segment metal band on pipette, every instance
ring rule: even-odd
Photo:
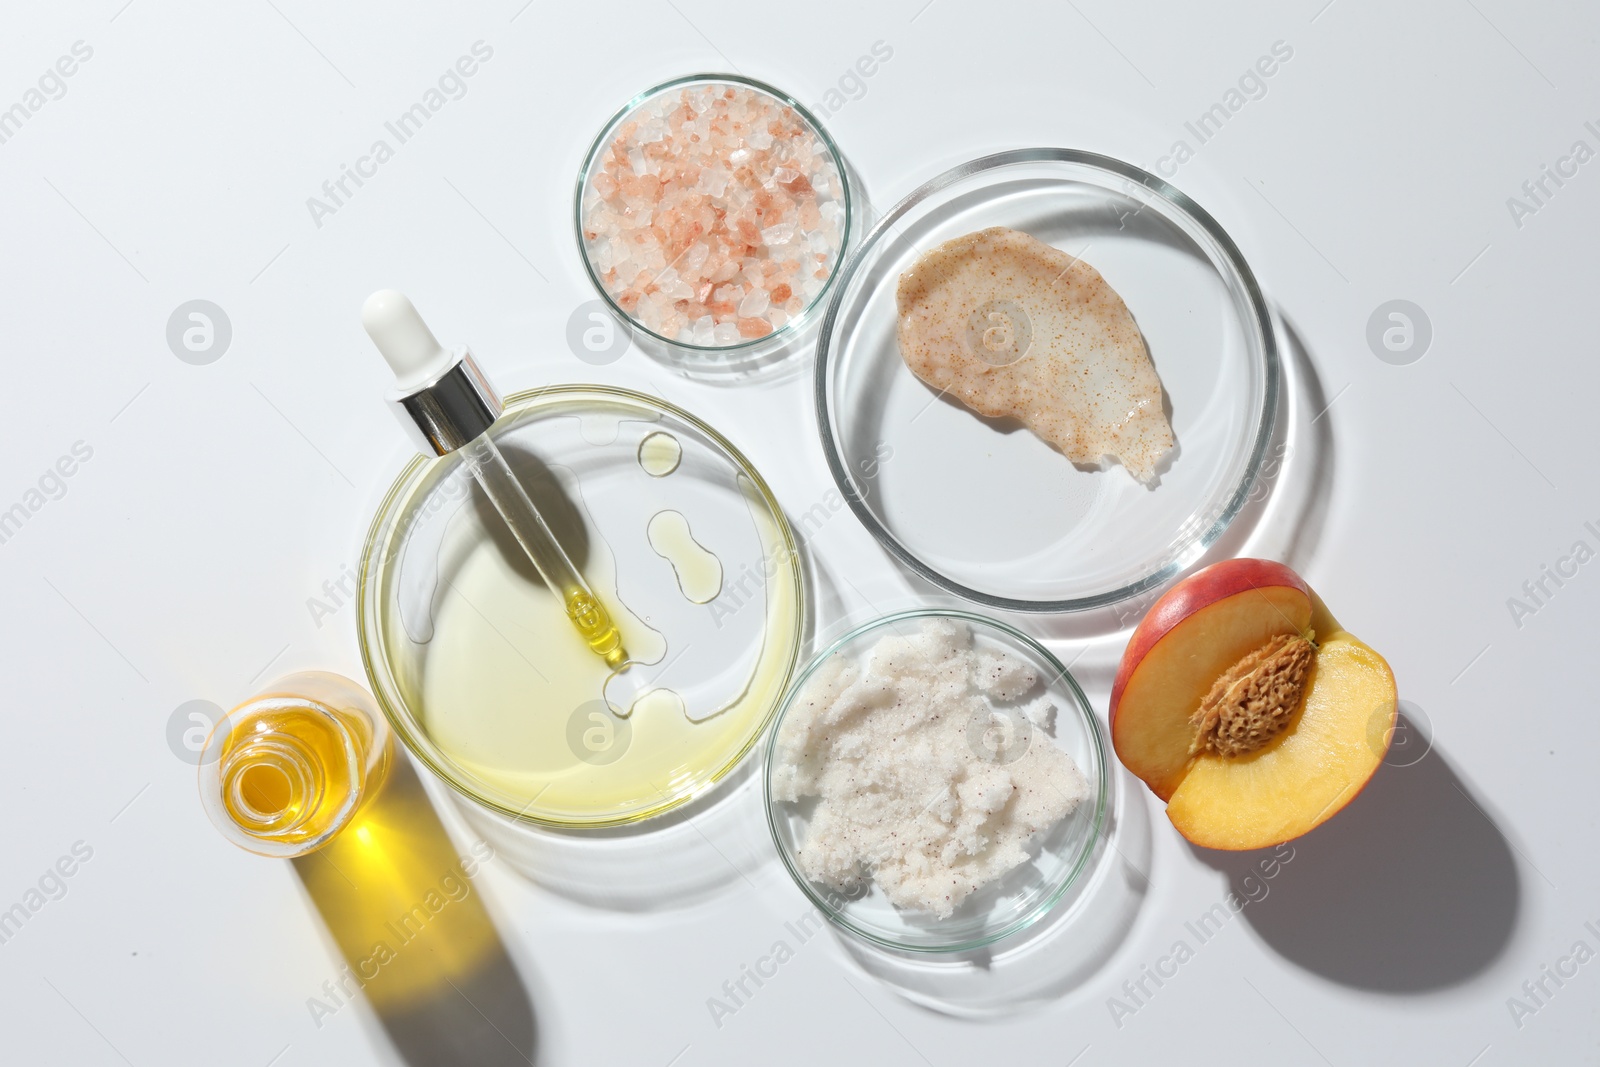
[[[437,377],[419,387],[390,395],[388,399],[413,443],[424,454],[444,455],[461,447],[483,434],[503,412],[503,402],[473,358],[468,348],[463,345],[454,350],[456,361]]]

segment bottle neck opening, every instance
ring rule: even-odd
[[[222,772],[222,785],[230,811],[241,831],[256,837],[269,838],[293,832],[301,827],[322,803],[326,776],[315,755],[291,737],[267,736],[248,740],[226,755]]]

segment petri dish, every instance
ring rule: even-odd
[[[389,491],[369,531],[361,567],[360,649],[374,693],[395,731],[415,756],[463,795],[497,813],[548,827],[581,828],[636,823],[698,797],[739,765],[771,718],[798,659],[804,605],[803,577],[790,527],[762,478],[727,440],[694,416],[655,397],[603,386],[559,386],[512,395],[490,433],[560,540],[617,623],[632,664],[615,675],[586,645],[456,455],[411,461]]]
[[[648,352],[681,369],[710,375],[747,372],[802,349],[801,337],[814,323],[846,254],[857,211],[846,161],[818,119],[794,98],[765,83],[729,74],[698,74],[675,79],[639,93],[611,118],[589,149],[577,182],[574,219],[580,258],[598,294]],[[776,137],[767,127],[718,112],[729,107],[755,109],[782,125]],[[704,150],[713,121],[727,134],[726,151]],[[661,203],[681,193],[689,199],[667,209]],[[689,174],[695,182],[680,189]]]
[[[1160,178],[1125,162],[1085,152],[1040,148],[989,155],[950,170],[917,189],[878,221],[842,271],[819,331],[814,390],[823,449],[833,477],[855,514],[886,549],[912,571],[958,596],[992,608],[1029,612],[1068,612],[1107,606],[1163,584],[1199,558],[1238,514],[1259,471],[1277,413],[1280,368],[1272,321],[1260,288],[1231,238],[1198,205]],[[1021,230],[1093,265],[1122,297],[1139,326],[1160,379],[1177,443],[1152,488],[1140,484],[1116,463],[1103,470],[1079,469],[1017,422],[981,418],[918,380],[901,361],[896,340],[896,280],[928,249],[992,225]]]
[[[986,946],[1023,931],[1050,912],[1086,870],[1105,823],[1108,775],[1105,748],[1094,714],[1074,677],[1044,646],[1018,629],[978,614],[940,609],[919,609],[881,617],[852,630],[814,658],[792,685],[768,740],[763,779],[768,820],[778,854],[797,885],[830,922],[867,942],[899,951],[922,953],[963,952]],[[962,901],[949,918],[896,907],[874,882],[850,892],[811,881],[801,869],[798,853],[806,837],[816,800],[808,797],[798,802],[774,799],[774,783],[785,719],[819,669],[838,658],[858,663],[882,637],[913,634],[927,620],[951,620],[970,628],[974,649],[1006,652],[1028,665],[1039,680],[1030,697],[1047,697],[1055,709],[1050,729],[1032,728],[1025,736],[1025,744],[1052,744],[1068,754],[1088,783],[1087,796],[1071,812],[1028,844],[1029,859]]]

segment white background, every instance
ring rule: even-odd
[[[1286,417],[1309,437],[1231,550],[1288,559],[1397,671],[1402,696],[1432,725],[1434,751],[1415,767],[1388,767],[1351,807],[1304,841],[1270,889],[1133,1015],[1114,1020],[1110,999],[1228,890],[1228,875],[1182,843],[1148,795],[1153,854],[1134,924],[1091,978],[1046,1003],[979,1024],[916,1008],[855,967],[831,935],[810,942],[738,1014],[714,1023],[706,999],[769,947],[806,904],[770,855],[699,908],[625,914],[569,901],[492,862],[478,881],[532,1000],[541,1064],[922,1063],[1578,1063],[1600,1059],[1600,963],[1584,966],[1519,1026],[1506,1004],[1600,920],[1593,796],[1597,728],[1591,674],[1600,563],[1587,564],[1519,627],[1506,602],[1600,523],[1594,457],[1594,236],[1600,217],[1600,162],[1590,162],[1518,226],[1506,201],[1600,122],[1596,7],[1485,0],[1130,5],[950,0],[774,6],[679,0],[627,3],[308,4],[302,0],[107,0],[73,5],[8,5],[0,38],[0,108],[12,105],[78,40],[94,54],[0,149],[0,318],[4,347],[0,508],[12,506],[79,440],[94,454],[0,549],[5,668],[0,907],[10,906],[80,839],[94,855],[0,952],[0,1059],[26,1064],[345,1064],[397,1062],[366,1005],[315,1025],[305,1005],[337,960],[290,866],[238,852],[213,833],[165,733],[172,710],[194,698],[230,706],[276,673],[315,667],[362,677],[351,607],[316,626],[306,602],[357,558],[362,530],[406,450],[380,399],[388,376],[357,325],[361,298],[378,286],[408,290],[448,341],[468,341],[503,388],[590,379],[656,390],[707,418],[744,448],[794,516],[828,493],[805,375],[736,390],[684,381],[637,353],[596,369],[567,351],[566,320],[590,292],[570,233],[571,191],[583,151],[609,113],[640,88],[685,72],[734,68],[817,102],[880,40],[893,54],[826,122],[882,207],[952,164],[1003,147],[1054,145],[1094,149],[1150,166],[1278,40],[1294,55],[1173,178],[1233,234],[1302,352]],[[494,56],[338,213],[315,225],[305,203],[479,39]],[[812,541],[854,607],[898,602],[914,590],[845,511]],[[164,341],[168,315],[195,297],[217,302],[232,320],[232,346],[210,366],[181,363]],[[1369,314],[1396,297],[1425,308],[1435,338],[1418,363],[1381,363],[1365,341]],[[1053,636],[1101,713],[1126,630],[1107,618],[1098,637]]]

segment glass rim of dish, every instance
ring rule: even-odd
[[[365,535],[358,571],[357,602],[358,643],[365,675],[385,719],[406,749],[445,784],[475,803],[512,820],[569,832],[633,826],[684,806],[713,789],[745,762],[777,715],[800,660],[806,611],[804,567],[792,568],[796,611],[801,618],[781,676],[773,686],[774,696],[742,745],[713,773],[692,788],[665,797],[661,802],[628,814],[592,819],[569,819],[530,814],[531,804],[517,810],[476,789],[427,735],[399,692],[383,646],[376,601],[383,582],[375,581],[399,554],[388,542],[405,524],[395,508],[412,492],[427,469],[439,458],[418,454],[409,459],[383,496]],[[738,448],[702,419],[667,400],[624,387],[587,383],[562,383],[514,392],[504,397],[504,415],[516,415],[541,399],[580,398],[587,394],[603,399],[631,403],[672,415],[708,437],[734,461],[741,476],[748,477],[774,517],[786,551],[796,561],[801,558],[793,529],[767,482]],[[384,562],[369,567],[379,546],[384,549]]]
[[[900,611],[874,618],[853,628],[818,653],[792,679],[770,726],[761,770],[763,799],[769,831],[784,868],[811,903],[833,924],[874,945],[903,952],[934,955],[971,951],[991,945],[1025,930],[1050,913],[1089,868],[1089,862],[1105,830],[1109,804],[1109,767],[1105,743],[1091,705],[1072,672],[1040,641],[1016,627],[995,618],[957,608],[927,607]],[[778,824],[777,802],[772,798],[772,774],[780,729],[792,704],[814,674],[834,655],[870,632],[900,623],[931,618],[954,619],[1003,634],[1040,656],[1056,673],[1048,688],[1065,681],[1083,730],[1093,744],[1095,813],[1090,831],[1065,876],[1025,914],[982,936],[941,944],[918,944],[896,940],[854,922],[799,870]],[[1080,767],[1087,779],[1089,771]]]
[[[880,216],[836,276],[829,306],[821,321],[817,342],[813,393],[824,456],[836,486],[859,521],[896,560],[938,587],[983,607],[1022,613],[1070,613],[1106,607],[1157,588],[1183,572],[1217,542],[1243,509],[1266,458],[1276,421],[1282,385],[1279,347],[1270,309],[1248,262],[1223,227],[1195,201],[1161,177],[1116,157],[1074,149],[1040,147],[1008,150],[979,157],[945,171],[921,185]],[[882,523],[861,495],[834,440],[837,421],[830,395],[831,344],[852,280],[906,215],[932,196],[975,176],[1009,167],[1038,163],[1062,163],[1098,171],[1139,185],[1193,222],[1213,241],[1238,280],[1223,278],[1230,290],[1239,287],[1251,310],[1249,341],[1252,356],[1264,373],[1261,412],[1254,430],[1250,453],[1237,485],[1214,519],[1204,528],[1178,539],[1162,564],[1144,576],[1110,591],[1063,599],[1025,599],[986,592],[957,581],[923,560]]]
[[[849,173],[842,153],[822,122],[804,105],[784,91],[762,81],[737,74],[702,72],[673,78],[637,93],[608,119],[588,149],[578,175],[574,198],[574,231],[580,259],[589,280],[609,309],[631,328],[673,348],[696,354],[741,354],[760,347],[788,342],[802,329],[816,321],[845,267],[855,206]],[[762,92],[793,108],[817,134],[838,169],[844,214],[840,230],[841,238],[826,280],[811,301],[797,314],[768,334],[729,345],[701,345],[666,337],[644,326],[637,318],[624,310],[607,290],[591,261],[584,233],[584,193],[600,151],[623,121],[644,103],[672,89],[708,82],[731,83]]]

